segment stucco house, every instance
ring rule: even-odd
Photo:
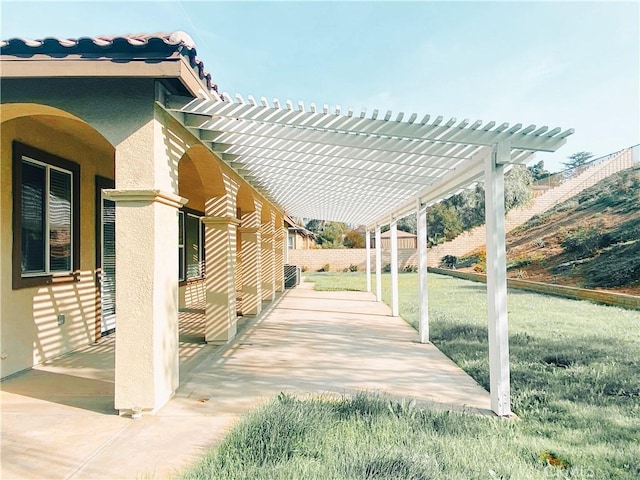
[[[292,250],[307,249],[314,248],[316,245],[316,235],[307,229],[299,225],[294,224],[288,227],[288,249]]]
[[[208,98],[219,96],[187,33],[169,33],[38,41],[13,40],[2,42],[1,168],[0,209],[0,308],[2,361],[0,377],[5,377],[92,342],[117,328],[115,408],[123,411],[138,406],[153,412],[171,396],[178,384],[178,308],[191,298],[190,290],[202,290],[207,324],[202,338],[211,343],[224,343],[233,338],[236,330],[236,287],[242,292],[243,314],[254,315],[283,288],[283,267],[287,229],[282,212],[200,142],[196,135],[156,104],[164,94]]]

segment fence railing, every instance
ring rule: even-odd
[[[534,189],[540,189],[556,187],[578,176],[591,167],[598,165],[615,157],[630,149],[633,162],[640,163],[640,144],[636,144],[636,145],[593,159],[577,167],[569,168],[559,172],[554,173],[549,176],[533,182],[532,187]]]

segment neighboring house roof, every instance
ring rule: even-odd
[[[416,235],[409,232],[398,230],[397,233],[397,237],[400,238],[417,238],[417,236]],[[381,238],[390,238],[391,236],[391,231],[389,230],[381,233]]]
[[[289,232],[297,233],[301,235],[315,240],[316,236],[316,234],[299,225],[295,225],[293,226],[288,228]]]
[[[4,56],[11,56],[17,59],[26,59],[48,57],[55,59],[78,57],[84,59],[97,59],[106,58],[120,61],[133,60],[159,60],[173,58],[180,56],[185,57],[202,82],[206,85],[208,91],[218,93],[218,86],[212,82],[212,76],[205,70],[204,63],[196,57],[195,43],[187,33],[180,31],[169,33],[143,33],[108,36],[104,35],[93,37],[82,37],[75,39],[64,39],[49,37],[43,39],[31,40],[16,38],[0,41],[0,54]]]

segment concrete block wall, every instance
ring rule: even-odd
[[[523,224],[531,218],[574,196],[614,173],[630,168],[634,165],[634,149],[630,148],[622,151],[611,158],[587,168],[579,175],[537,196],[527,205],[513,209],[505,216],[505,227],[508,232]],[[428,262],[428,267],[437,267],[444,255],[462,256],[486,244],[486,228],[484,224],[461,234],[461,235],[450,241],[429,249]]]
[[[338,272],[343,271],[353,264],[358,266],[358,271],[366,271],[366,249],[311,249],[309,250],[289,250],[288,260],[289,264],[296,265],[311,272],[319,271],[324,265],[329,264],[329,270],[333,272]],[[406,265],[416,265],[416,248],[410,249],[398,249],[398,258],[399,268],[403,269]],[[390,250],[382,250],[382,267],[390,263]],[[371,269],[374,270],[375,266],[375,252],[372,248],[371,253]]]

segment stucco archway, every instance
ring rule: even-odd
[[[3,211],[0,238],[0,255],[3,272],[13,271],[13,282],[2,282],[0,313],[2,334],[2,351],[7,355],[2,364],[1,378],[94,342],[101,335],[101,297],[100,282],[101,246],[101,228],[98,204],[101,191],[99,179],[115,180],[115,149],[99,130],[80,118],[63,110],[46,105],[31,103],[0,104],[1,152],[1,169],[10,174],[2,176],[0,188],[0,207]],[[48,171],[52,167],[58,168],[61,162],[72,167],[68,174],[71,184],[68,202],[71,219],[69,224],[68,243],[71,252],[70,271],[65,275],[57,274],[53,283],[53,273],[46,268],[38,275],[28,275],[23,272],[25,250],[22,228],[18,228],[24,216],[21,197],[24,187],[22,170],[25,162]],[[44,241],[52,252],[59,246],[54,246],[51,234],[43,234]],[[47,209],[50,196],[42,199]],[[52,228],[50,221],[45,228]]]

